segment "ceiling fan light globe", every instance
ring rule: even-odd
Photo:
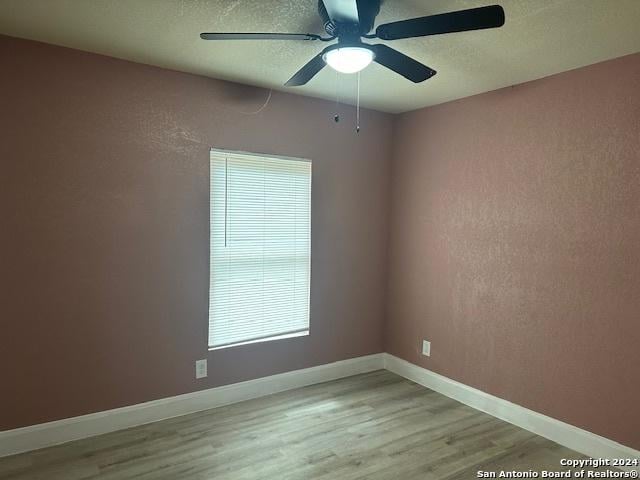
[[[343,47],[330,50],[323,55],[323,59],[330,67],[339,72],[347,74],[357,73],[367,67],[374,60],[374,52],[368,48],[360,47]]]

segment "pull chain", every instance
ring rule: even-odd
[[[336,99],[335,108],[334,120],[337,124],[340,120],[340,118],[338,113],[339,105],[339,73],[336,69],[335,74],[336,72],[336,77],[335,81],[336,87],[335,95]]]
[[[359,133],[360,131],[360,72],[358,72],[357,75],[357,105],[356,126],[356,132]]]

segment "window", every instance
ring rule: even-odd
[[[209,308],[209,348],[220,348],[240,344],[308,334],[309,329],[311,161],[214,150],[210,151],[210,275]]]

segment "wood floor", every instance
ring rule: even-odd
[[[378,371],[203,412],[15,456],[0,459],[0,478],[9,480],[150,479],[178,480],[313,479],[331,480],[376,479],[477,479],[477,471],[522,470],[567,470],[559,465],[560,458],[586,458],[581,455],[512,425],[496,419],[386,371]]]

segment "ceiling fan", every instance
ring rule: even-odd
[[[298,86],[306,84],[327,64],[337,71],[344,73],[356,73],[365,68],[373,61],[395,72],[416,83],[424,81],[436,74],[436,71],[384,44],[370,44],[362,42],[362,38],[369,39],[393,40],[499,27],[505,22],[504,9],[499,4],[398,21],[379,25],[373,34],[368,33],[373,29],[375,19],[379,12],[381,0],[318,0],[318,9],[328,37],[312,34],[284,33],[201,33],[200,37],[205,40],[295,40],[328,42],[337,39],[337,43],[328,46],[306,64],[286,82],[285,86]]]

